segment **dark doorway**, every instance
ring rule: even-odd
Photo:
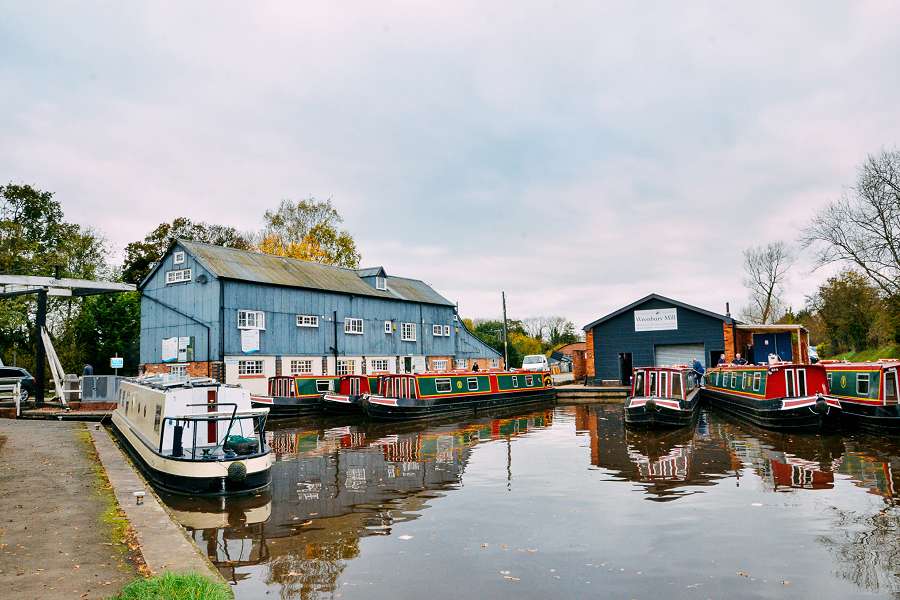
[[[725,351],[710,351],[710,360],[707,366],[712,367],[718,365],[720,359],[723,355]]]
[[[412,363],[412,356],[408,356],[403,358],[404,369],[404,373],[412,373],[413,368]]]
[[[619,353],[618,357],[620,380],[621,385],[630,387],[632,374],[632,353]]]

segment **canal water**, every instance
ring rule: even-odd
[[[475,597],[480,598],[887,598],[900,596],[900,476],[900,446],[890,440],[862,435],[829,436],[776,434],[705,412],[694,430],[662,434],[625,431],[621,405],[556,406],[441,424],[368,424],[357,421],[271,421],[268,436],[276,455],[271,492],[242,499],[208,500],[165,497],[167,504],[233,587],[237,598],[314,598],[379,599]]]

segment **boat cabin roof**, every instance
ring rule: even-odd
[[[826,369],[833,370],[844,370],[851,371],[859,369],[886,369],[900,367],[900,359],[881,359],[877,361],[859,362],[833,361],[821,361],[817,364],[823,365]]]
[[[646,366],[634,367],[634,372],[641,371],[671,371],[678,372],[693,371],[693,367],[686,365],[671,365],[667,366]]]
[[[214,379],[206,377],[176,377],[166,374],[158,374],[133,378],[126,378],[125,381],[135,384],[163,391],[181,388],[197,388],[226,387],[226,385]]]

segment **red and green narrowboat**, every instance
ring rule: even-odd
[[[700,398],[699,376],[693,368],[685,365],[666,367],[638,367],[633,370],[631,396],[626,400],[625,411],[625,422],[627,426],[654,428],[677,428],[691,425],[698,413]]]
[[[323,407],[326,412],[337,413],[362,414],[361,400],[365,397],[378,392],[379,376],[375,375],[344,375],[339,378],[336,392],[323,394]]]
[[[763,428],[796,431],[814,431],[839,426],[842,402],[829,396],[826,372],[823,365],[781,363],[769,365],[727,366],[711,368],[706,373],[703,394],[711,406],[745,419]]]
[[[371,418],[381,420],[398,420],[421,419],[439,416],[472,414],[477,411],[505,406],[515,406],[555,400],[555,392],[549,372],[499,371],[483,371],[463,372],[455,371],[451,373],[434,373],[387,375],[380,377],[378,394],[373,394],[362,399],[363,411]]]
[[[321,412],[323,395],[335,390],[339,376],[309,375],[295,375],[293,376],[279,376],[268,378],[268,395],[251,395],[251,402],[254,407],[266,407],[270,409],[270,417],[284,417],[308,415]]]
[[[867,363],[823,362],[827,373],[830,395],[840,401],[842,406],[842,419],[846,424],[879,431],[900,433],[900,403],[898,403],[898,377],[900,377],[900,360],[883,360],[877,362]]]

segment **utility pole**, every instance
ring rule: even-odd
[[[503,329],[504,361],[504,368],[508,370],[510,367],[508,363],[508,334],[507,319],[506,306],[505,291],[501,291],[503,315]]]

